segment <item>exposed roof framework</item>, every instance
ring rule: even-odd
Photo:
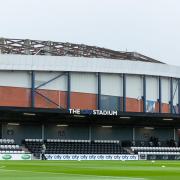
[[[94,46],[90,46],[82,44],[76,44],[65,42],[40,41],[40,40],[18,39],[0,38],[0,54],[13,54],[34,55],[40,55],[61,56],[66,56],[79,57],[100,58],[113,59],[122,60],[126,60],[139,61],[157,63],[163,63],[161,62],[156,60],[138,53],[136,52],[115,51],[110,49],[102,48]]]

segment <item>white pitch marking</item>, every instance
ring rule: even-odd
[[[75,176],[75,175],[79,176],[88,177],[105,178],[118,179],[122,179],[133,180],[131,179],[136,180],[145,180],[145,178],[141,178],[127,177],[123,177],[109,176],[101,176],[93,175],[79,174],[65,173],[61,173],[47,172],[43,172],[29,171],[14,170],[0,169],[1,173],[3,171],[12,171],[19,172],[34,173],[43,173],[43,174],[45,173],[57,175],[59,174],[60,176],[60,174],[65,175],[70,175]]]

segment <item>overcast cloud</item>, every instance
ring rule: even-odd
[[[109,48],[122,51],[135,51],[169,64],[180,65],[180,60],[179,56],[180,52],[180,0],[0,0],[0,37],[32,39],[79,43]]]

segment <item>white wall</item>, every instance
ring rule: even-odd
[[[97,77],[96,73],[71,73],[71,91],[76,92],[81,92],[97,94]]]
[[[29,73],[25,71],[0,71],[0,86],[5,86],[18,87],[22,87],[27,88],[31,87],[31,78],[30,73]]]
[[[143,95],[143,83],[142,78],[141,76],[133,75],[127,75],[126,78],[126,96],[132,98],[141,99],[141,98]]]
[[[38,55],[34,56],[28,55],[0,55],[0,70],[25,70],[48,71],[63,71],[80,72],[84,71],[85,72],[91,72],[114,73],[118,73],[135,74],[160,76],[180,78],[180,67],[176,66],[173,66],[165,64],[151,63],[137,61],[123,60],[118,60],[98,58],[73,57],[61,56],[42,56]]]
[[[45,85],[39,88],[40,89],[45,89],[56,90],[67,91],[67,75],[65,74],[60,77]],[[36,72],[35,75],[35,85],[36,87],[43,83],[44,83],[54,78],[60,74],[64,73],[62,72]]]
[[[123,92],[123,86],[122,75],[118,74],[101,74],[101,94],[105,95],[116,96],[122,96]]]
[[[162,78],[162,82],[161,80],[162,86],[162,103],[168,103],[169,105],[170,97],[170,79],[168,78]]]
[[[159,88],[158,77],[150,76],[146,76],[146,99],[149,100],[157,101],[159,94]]]

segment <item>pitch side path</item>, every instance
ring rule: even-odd
[[[180,161],[0,161],[0,179],[3,180],[60,180],[58,179],[65,180],[112,180],[116,180],[120,179],[129,180],[138,180],[149,179],[156,180],[154,179],[165,180],[171,180],[175,179],[180,180]]]

